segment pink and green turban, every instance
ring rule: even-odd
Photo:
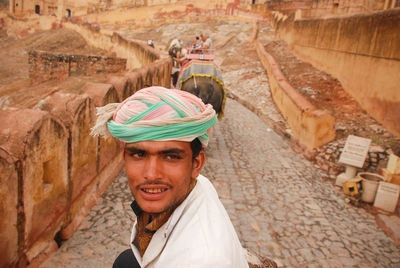
[[[217,122],[216,113],[210,104],[205,105],[201,99],[190,93],[184,91],[154,86],[140,90],[125,100],[121,103],[112,103],[102,107],[97,108],[98,119],[91,133],[93,136],[100,135],[107,137],[112,136],[124,142],[129,143],[154,140],[155,141],[165,141],[172,140],[192,142],[197,137],[205,148],[208,144],[210,128]]]

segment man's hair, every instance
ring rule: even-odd
[[[192,160],[193,160],[198,156],[200,152],[203,148],[202,144],[198,138],[196,138],[191,142],[190,147],[191,145],[192,155]]]

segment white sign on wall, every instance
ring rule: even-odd
[[[368,152],[369,146],[371,142],[371,140],[369,139],[351,135],[349,135],[346,141],[346,143],[341,154],[339,159],[339,163],[350,165],[355,167],[362,168],[366,157]]]

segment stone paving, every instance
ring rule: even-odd
[[[228,22],[223,25],[212,25],[212,29],[219,29],[221,34],[216,37],[216,43],[221,45],[217,59],[222,66],[225,82],[231,95],[254,110],[259,116],[247,109],[236,101],[228,100],[226,106],[226,115],[215,127],[211,135],[210,147],[206,149],[207,162],[202,173],[213,182],[234,224],[243,245],[253,251],[262,255],[271,257],[282,267],[400,267],[400,251],[395,244],[377,225],[373,216],[365,210],[346,203],[340,190],[335,187],[317,167],[292,151],[289,143],[273,131],[274,124],[286,125],[276,110],[270,97],[267,78],[256,58],[255,50],[247,44],[251,34],[251,24],[242,22]],[[58,252],[42,266],[47,268],[60,267],[111,267],[114,258],[123,250],[128,248],[130,229],[135,217],[128,206],[132,200],[123,170],[96,205],[72,238],[64,242]],[[204,23],[195,27],[206,28],[208,24]],[[270,32],[270,28],[261,28],[266,32]],[[262,38],[273,38],[266,34]],[[168,26],[171,32],[174,27]]]

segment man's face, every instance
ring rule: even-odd
[[[203,151],[192,161],[192,151],[189,142],[177,141],[144,141],[135,143],[126,144],[124,151],[125,169],[128,179],[130,189],[136,201],[143,211],[150,213],[160,213],[182,201],[189,189],[190,182],[198,176],[205,161],[205,155]]]

